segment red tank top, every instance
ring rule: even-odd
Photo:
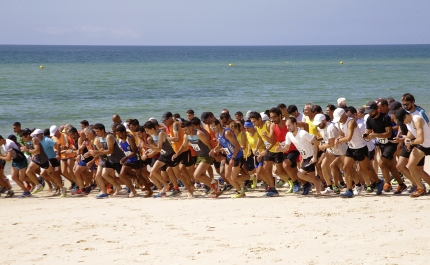
[[[286,134],[288,133],[288,129],[286,125],[285,126],[285,121],[280,121],[283,122],[284,122],[284,126],[281,128],[276,124],[274,124],[274,128],[273,131],[275,135],[276,139],[279,143],[281,143],[285,142]],[[293,143],[291,143],[288,151],[287,152],[283,152],[286,154],[294,150],[298,150],[297,149]]]

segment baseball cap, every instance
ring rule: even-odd
[[[57,126],[56,125],[52,125],[49,130],[50,130],[50,136],[54,136],[58,130]]]
[[[245,119],[245,120],[249,120],[250,113],[254,111],[250,110],[249,110],[246,112]]]
[[[344,113],[345,113],[345,110],[342,108],[338,108],[334,111],[333,116],[333,121],[334,123],[339,122],[339,121]]]
[[[31,136],[34,136],[39,134],[43,134],[43,131],[40,129],[35,129],[31,134]]]
[[[404,109],[402,108],[398,110],[397,110],[396,114],[396,118],[397,122],[399,125],[404,123],[405,116],[409,113]]]
[[[402,104],[401,103],[397,101],[392,101],[394,102],[390,103],[389,107],[390,109],[389,114],[394,114],[396,113],[398,109],[402,108]]]
[[[260,114],[263,121],[265,121],[269,120],[269,117],[263,112],[260,113]]]
[[[201,115],[201,120],[203,121],[207,120],[210,116],[209,112],[203,112]]]
[[[244,127],[247,128],[254,128],[254,126],[252,122],[247,121],[247,122],[244,123]]]
[[[316,114],[314,118],[313,125],[318,126],[322,121],[326,120],[326,118],[324,114]]]
[[[162,117],[162,120],[163,122],[168,119],[174,116],[173,115],[171,112],[165,112]]]
[[[374,110],[378,109],[377,104],[375,101],[371,101],[367,102],[365,109],[365,114],[369,114],[370,113]]]

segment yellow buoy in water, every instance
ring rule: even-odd
[[[232,63],[229,63],[229,67],[232,67]]]
[[[343,61],[340,61],[341,66],[343,63]]]
[[[40,65],[40,69],[43,69],[45,67],[42,65]]]

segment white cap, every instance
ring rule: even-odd
[[[157,121],[157,119],[153,117],[151,117],[151,119],[150,117],[148,121],[153,121],[153,120]]]
[[[265,121],[269,120],[269,117],[263,112],[261,112],[260,115],[263,121]]]
[[[339,98],[337,101],[338,106],[341,105],[346,105],[346,99],[342,97],[343,98]]]
[[[50,136],[54,136],[58,130],[57,126],[56,125],[52,125],[50,128]]]
[[[324,114],[316,114],[313,121],[313,125],[318,126],[322,121],[326,120],[326,118]]]
[[[248,110],[245,116],[245,120],[249,120],[250,113],[254,111],[251,110]]]
[[[344,113],[345,113],[345,110],[342,108],[338,108],[334,111],[333,116],[333,121],[334,123],[339,122],[339,121]]]
[[[44,132],[40,129],[35,129],[31,134],[31,136],[34,136],[39,134],[43,134]]]

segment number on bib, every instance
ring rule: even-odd
[[[284,142],[281,142],[280,145],[282,148],[285,148],[286,146],[285,140]]]
[[[377,141],[381,144],[387,144],[389,142],[387,138],[377,138]]]
[[[162,149],[161,148],[160,154],[164,155],[165,153],[166,155],[166,151]]]
[[[200,151],[201,150],[198,144],[191,144],[192,148],[196,151]]]
[[[231,153],[229,149],[227,148],[222,148],[225,152],[227,155],[231,155]]]
[[[307,156],[305,155],[307,155],[305,150],[300,149],[299,151],[302,156],[305,157]]]

